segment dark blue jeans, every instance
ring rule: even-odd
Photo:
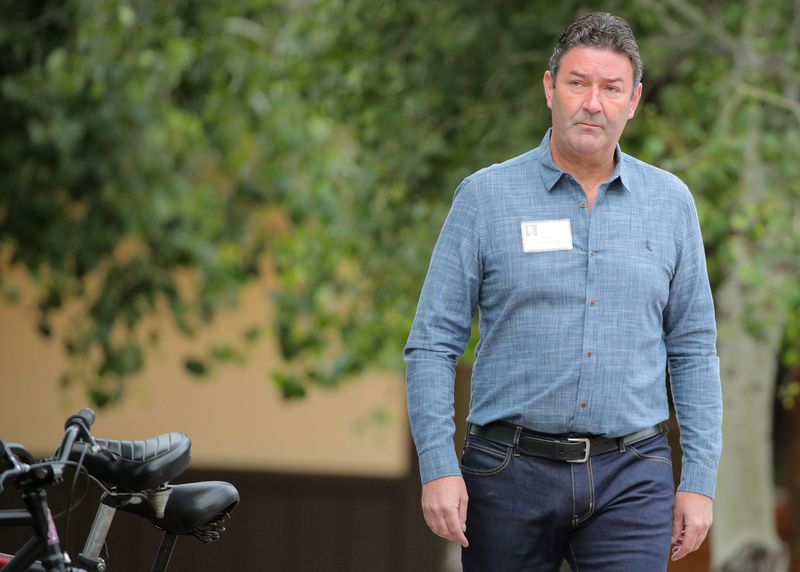
[[[584,464],[575,464],[515,454],[512,449],[474,436],[467,436],[462,461],[462,470],[469,496],[466,534],[470,546],[462,551],[463,572],[558,571],[565,558],[575,572],[654,572],[666,570],[669,556],[674,489],[670,448],[664,435],[658,435],[621,450],[593,456]]]

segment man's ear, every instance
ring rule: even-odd
[[[640,82],[635,89],[632,98],[632,103],[629,111],[628,118],[629,119],[633,118],[642,94],[642,83]]]
[[[544,72],[543,82],[544,90],[546,98],[548,108],[552,109],[552,104],[553,92],[555,88],[555,80],[553,76],[549,70]]]

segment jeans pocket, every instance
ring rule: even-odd
[[[499,473],[507,467],[512,457],[512,448],[497,444],[487,440],[469,436],[465,443],[461,463],[461,469],[463,473],[474,475],[494,475]]]
[[[671,449],[667,440],[663,434],[645,440],[634,445],[628,445],[626,448],[632,452],[637,459],[644,461],[652,461],[665,463],[672,466],[671,453]]]

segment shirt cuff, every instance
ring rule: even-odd
[[[711,498],[714,498],[717,477],[717,471],[695,463],[688,463],[683,465],[682,470],[681,481],[677,491],[684,492],[692,492],[702,494]]]
[[[442,447],[430,449],[419,455],[419,462],[422,485],[433,480],[449,476],[460,476],[461,473],[458,460],[453,447]]]

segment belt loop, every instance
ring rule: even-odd
[[[617,440],[619,453],[625,453],[626,449],[625,445],[625,441],[624,437],[618,437]]]
[[[513,439],[513,453],[516,458],[520,455],[519,450],[519,441],[523,428],[520,426],[515,426],[515,433]]]
[[[471,431],[473,424],[468,422],[467,425],[466,429],[465,438],[462,447],[462,458],[463,458],[466,451],[467,445],[468,440],[471,433]]]

